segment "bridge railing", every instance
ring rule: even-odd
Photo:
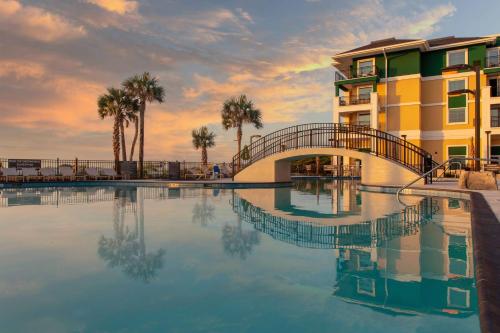
[[[421,148],[405,140],[391,134],[365,126],[334,123],[312,123],[308,124],[298,125],[279,130],[260,138],[252,143],[247,150],[243,150],[233,157],[233,175],[259,160],[278,153],[303,148],[342,148],[360,151],[388,159],[394,161],[419,174],[431,169],[433,164],[431,155]]]

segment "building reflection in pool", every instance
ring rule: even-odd
[[[354,187],[340,183],[336,185],[306,182],[296,187],[299,191],[315,195],[332,193],[332,216],[328,218],[302,210],[305,216],[295,215],[298,211],[287,193],[288,189],[276,189],[262,190],[257,196],[245,190],[235,190],[232,203],[234,211],[245,221],[253,225],[255,229],[276,239],[302,247],[332,249],[336,256],[336,276],[333,295],[347,302],[358,304],[395,315],[415,315],[419,313],[429,313],[464,317],[477,313],[477,296],[475,287],[469,207],[469,201],[440,198],[412,198],[415,204],[404,208],[398,207],[393,196],[360,192]],[[391,209],[382,214],[380,207]],[[365,221],[366,215],[376,217]],[[364,204],[374,200],[376,205]],[[355,215],[346,219],[349,214]]]

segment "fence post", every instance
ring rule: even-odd
[[[78,159],[79,158],[75,157],[75,175],[79,174],[78,173]]]
[[[60,162],[59,158],[57,158],[56,163],[56,174],[59,175],[59,160]]]
[[[313,138],[313,134],[312,133],[313,129],[310,129],[310,138],[309,142],[310,140],[309,144],[310,142],[310,147],[313,147],[312,138]]]
[[[298,125],[296,125],[295,128],[295,148],[298,149]]]

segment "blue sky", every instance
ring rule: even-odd
[[[108,86],[119,86],[122,80],[135,73],[149,71],[159,78],[167,93],[166,103],[149,106],[146,125],[146,159],[198,160],[200,154],[191,147],[190,129],[205,125],[217,133],[217,147],[209,152],[209,159],[226,160],[235,152],[235,131],[223,132],[220,123],[220,108],[224,100],[231,96],[246,93],[262,111],[265,126],[260,132],[249,127],[244,129],[244,142],[254,133],[265,134],[279,128],[300,123],[332,120],[333,72],[329,61],[335,53],[386,37],[427,38],[451,35],[474,36],[499,33],[498,12],[500,5],[497,1],[390,1],[374,0],[348,1],[308,0],[267,1],[261,0],[246,1],[100,0],[0,0],[0,117],[0,157],[111,158],[111,120],[98,120],[95,100]],[[134,135],[130,129],[127,134],[129,139]]]

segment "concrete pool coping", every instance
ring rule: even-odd
[[[447,184],[434,184],[413,187],[403,190],[403,194],[449,197],[471,200],[471,222],[476,279],[476,285],[478,293],[478,301],[481,333],[489,333],[500,332],[500,221],[500,191],[486,191],[457,189]],[[390,193],[396,193],[400,186],[369,186],[360,184],[362,190]]]

